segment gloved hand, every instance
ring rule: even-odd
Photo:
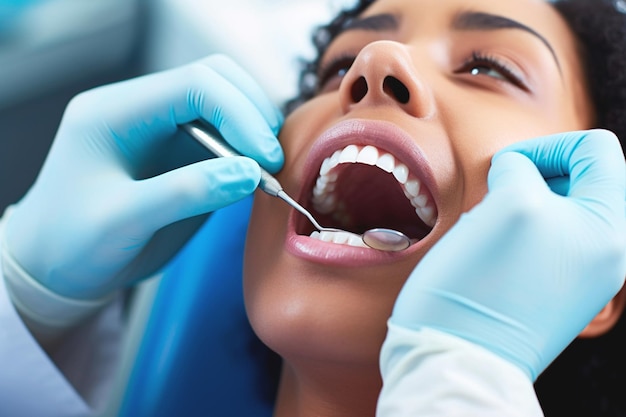
[[[247,73],[226,57],[215,55],[186,66],[90,90],[75,97],[68,106],[48,157],[36,182],[25,196],[14,208],[6,226],[6,240],[9,252],[25,271],[49,289],[63,296],[81,299],[93,299],[104,296],[129,283],[147,276],[166,263],[204,219],[200,216],[241,199],[255,190],[260,178],[259,164],[271,172],[282,168],[283,154],[276,137],[282,123],[282,116]],[[227,141],[247,157],[224,158],[207,160],[209,153],[179,130],[177,125],[201,118],[220,131]],[[190,222],[182,234],[176,235],[177,227],[185,229],[184,218]]]
[[[398,297],[390,322],[410,329],[431,328],[460,337],[494,352],[520,367],[533,381],[620,289],[626,276],[626,218],[625,214],[626,174],[624,158],[618,142],[611,132],[595,130],[548,136],[511,145],[494,155],[488,177],[489,191],[482,202],[461,217],[455,226],[434,246],[413,271]],[[569,177],[569,187],[565,196],[553,192],[544,179]]]

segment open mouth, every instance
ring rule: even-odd
[[[317,176],[305,187],[303,197],[304,205],[322,226],[335,228],[358,234],[374,228],[388,228],[402,232],[414,242],[422,240],[433,228],[437,220],[437,209],[431,194],[418,175],[411,172],[407,166],[391,153],[372,145],[362,145],[351,144],[337,150],[322,162]],[[306,218],[300,216],[296,223],[296,233],[331,242],[356,246],[364,246],[358,239],[350,239],[347,234],[335,233],[318,233]]]

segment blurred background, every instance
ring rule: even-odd
[[[0,214],[7,205],[17,201],[33,182],[44,160],[68,101],[79,92],[92,87],[179,65],[216,52],[227,53],[254,76],[272,99],[279,103],[295,94],[298,74],[298,59],[311,57],[313,53],[310,37],[313,27],[326,21],[345,5],[354,4],[352,0],[179,0],[0,0]]]

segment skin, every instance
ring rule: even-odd
[[[386,120],[408,133],[423,155],[434,179],[433,193],[439,213],[435,227],[426,238],[392,260],[365,266],[337,266],[304,258],[285,248],[290,216],[296,216],[285,203],[257,192],[248,235],[244,274],[245,304],[254,330],[265,343],[285,359],[275,416],[373,416],[381,383],[377,359],[396,296],[412,270],[433,245],[455,224],[461,214],[471,209],[487,193],[486,178],[492,154],[509,144],[545,134],[590,128],[594,120],[573,36],[560,16],[544,0],[380,0],[364,12],[364,17],[390,13],[397,18],[398,27],[379,30],[352,29],[337,37],[325,55],[322,64],[347,54],[356,57],[344,76],[331,76],[316,97],[300,107],[288,117],[280,136],[287,162],[278,177],[288,193],[303,201],[303,184],[308,174],[307,155],[320,135],[338,123],[349,120]],[[458,13],[471,10],[507,17],[531,28],[545,40],[522,29],[476,30],[452,30],[451,23]],[[503,62],[521,76],[522,86],[483,64],[466,65],[476,50]],[[381,85],[388,74],[397,78],[408,90],[411,98],[405,104]],[[369,86],[365,95],[356,99],[353,87],[362,76]],[[342,251],[346,247],[334,244],[333,251]],[[473,75],[469,71],[477,66],[480,73]]]

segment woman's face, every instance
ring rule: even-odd
[[[486,178],[492,154],[509,144],[545,134],[589,128],[593,119],[574,38],[559,15],[543,0],[379,0],[344,28],[322,58],[320,92],[288,117],[280,136],[287,160],[278,177],[287,192],[310,210],[322,225],[358,232],[375,227],[389,227],[403,231],[416,241],[409,249],[399,252],[383,252],[358,246],[324,241],[309,236],[314,229],[305,218],[278,199],[257,192],[248,236],[245,269],[245,300],[251,323],[262,340],[289,361],[325,358],[343,362],[377,364],[379,349],[386,333],[386,322],[401,287],[417,263],[462,215],[481,200],[487,191]]]

